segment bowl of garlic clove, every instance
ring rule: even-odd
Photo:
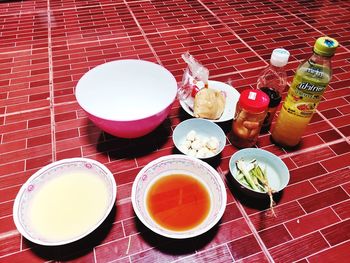
[[[214,157],[221,153],[225,146],[226,142],[226,138],[225,134],[221,128],[216,124],[208,120],[204,119],[193,118],[184,121],[178,124],[175,128],[173,134],[173,140],[174,144],[179,151],[184,154],[190,156],[195,157],[199,159],[205,159]]]

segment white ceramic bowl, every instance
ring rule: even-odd
[[[203,157],[199,157],[195,155],[193,156],[200,159],[204,159],[211,158],[217,155],[224,149],[226,142],[226,138],[225,134],[221,128],[215,123],[205,119],[196,118],[192,118],[184,121],[178,124],[175,128],[173,134],[173,141],[177,149],[184,154],[189,155],[193,155],[193,151],[187,151],[184,145],[187,139],[187,135],[194,130],[198,137],[203,139],[204,138],[210,139],[211,137],[215,137],[218,141],[218,145],[217,149],[210,153],[210,155]]]
[[[83,238],[99,227],[109,214],[115,203],[116,195],[116,184],[112,173],[103,165],[97,161],[85,158],[71,158],[52,163],[42,168],[31,176],[23,185],[20,189],[15,200],[13,210],[13,216],[15,224],[19,232],[27,239],[38,244],[48,246],[54,246],[67,244]],[[48,205],[51,207],[64,207],[65,211],[72,211],[72,209],[82,211],[94,211],[93,207],[99,207],[98,212],[89,212],[89,220],[79,220],[79,222],[72,223],[69,216],[75,213],[59,213],[60,209],[54,211],[40,210],[46,212],[39,216],[33,211],[37,211],[39,199],[42,206],[44,200],[59,200],[56,204],[51,201]],[[52,218],[62,218],[64,222],[68,221],[69,223],[61,225],[59,230],[55,229],[58,224],[53,227]],[[57,236],[53,237],[52,232],[61,233],[76,228],[76,233],[71,233],[61,237]],[[50,235],[46,235],[47,229],[43,231],[47,224],[51,224],[50,229]],[[72,183],[72,177],[79,179],[69,186],[67,182]],[[34,222],[39,222],[36,218],[40,218],[40,231],[37,231],[39,224]],[[101,198],[96,198],[97,195],[103,193],[103,203]],[[85,226],[80,233],[77,226]],[[87,188],[86,180],[90,182],[90,188]],[[103,189],[103,192],[95,192],[99,189]],[[75,198],[68,200],[72,195]],[[85,209],[79,210],[81,207],[85,207]],[[79,192],[84,194],[79,195]]]
[[[177,83],[174,77],[168,70],[161,66],[151,62],[140,60],[127,59],[109,62],[98,66],[92,69],[82,76],[77,85],[75,93],[77,101],[87,114],[91,121],[97,126],[104,131],[115,136],[123,138],[135,138],[143,136],[151,132],[155,129],[165,120],[169,113],[171,106],[177,95]]]
[[[206,232],[216,225],[222,216],[225,210],[227,197],[224,183],[217,171],[212,167],[203,161],[189,156],[178,154],[161,157],[149,163],[140,171],[136,177],[132,187],[132,203],[135,213],[142,223],[154,232],[163,236],[176,239],[182,239],[194,237],[202,234]],[[201,224],[194,228],[186,231],[173,231],[161,226],[154,221],[147,210],[146,199],[147,192],[152,184],[163,176],[169,175],[175,173],[186,174],[195,177],[204,184],[209,191],[211,203],[211,207],[208,215]]]
[[[238,173],[236,165],[236,161],[241,159],[247,161],[251,160],[256,159],[262,168],[266,165],[267,172],[267,176],[269,183],[271,187],[276,193],[282,191],[288,184],[290,178],[290,174],[288,168],[285,164],[279,157],[268,151],[256,148],[247,148],[238,151],[231,156],[229,163],[229,168],[234,180],[240,188],[249,194],[259,197],[266,197],[267,194],[262,192],[256,191],[244,185],[236,179]]]

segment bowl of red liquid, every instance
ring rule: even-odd
[[[133,184],[132,191],[132,202],[133,208],[137,216],[143,224],[157,234],[167,237],[177,239],[182,239],[194,237],[205,233],[217,224],[223,215],[226,205],[227,198],[226,193],[225,186],[221,177],[215,169],[208,164],[194,157],[175,154],[161,157],[149,163],[138,173]]]

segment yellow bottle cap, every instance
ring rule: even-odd
[[[335,39],[328,37],[319,37],[316,41],[314,47],[314,52],[322,56],[332,56],[335,52],[336,48],[340,45],[339,44]]]

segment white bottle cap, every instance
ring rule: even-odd
[[[280,48],[276,48],[278,49],[274,49],[271,55],[270,63],[274,66],[278,67],[282,67],[286,65],[288,62],[288,61],[290,54],[286,49]]]

